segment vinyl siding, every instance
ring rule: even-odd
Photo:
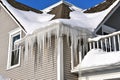
[[[53,35],[52,39],[52,43],[51,47],[46,46],[45,48],[44,55],[42,55],[43,52],[39,54],[35,54],[37,50],[37,47],[33,49],[33,53],[31,57],[30,55],[27,62],[24,61],[24,46],[20,55],[21,61],[20,66],[17,67],[12,69],[6,70],[7,68],[8,49],[9,41],[9,32],[17,28],[18,28],[18,26],[6,12],[2,9],[0,11],[0,28],[1,26],[0,33],[0,60],[0,74],[6,77],[11,78],[11,80],[57,80],[57,50],[56,52],[55,48],[57,45],[56,43],[57,41]],[[68,46],[66,41],[67,41],[65,37],[64,38],[64,69],[64,76],[65,80],[77,80],[77,75],[71,73],[71,65],[70,67],[71,60],[71,56],[70,47]],[[43,58],[42,59],[42,61],[40,61],[39,57]],[[22,36],[24,37],[24,32]]]
[[[63,48],[64,60],[64,80],[78,80],[78,75],[76,74],[72,74],[71,71],[71,52],[70,45],[69,47],[67,43],[67,39],[68,38],[64,37],[63,42],[64,46],[63,44]]]

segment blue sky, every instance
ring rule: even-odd
[[[41,10],[55,3],[61,1],[59,0],[15,0],[17,1],[25,4],[37,9]],[[100,4],[98,3],[105,1],[103,0],[65,0],[75,5],[76,6],[81,7],[79,8],[85,9],[89,8],[97,4]]]

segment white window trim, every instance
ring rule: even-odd
[[[12,37],[11,36],[16,34],[16,33],[20,32],[20,40],[21,38],[22,30],[19,28],[17,28],[9,32],[9,42],[8,51],[8,55],[7,66],[7,70],[12,69],[16,67],[20,66],[20,54],[19,55],[19,57],[18,64],[11,66],[11,49],[12,51],[11,47],[11,43]],[[21,46],[20,49],[19,54],[20,52],[21,54]]]

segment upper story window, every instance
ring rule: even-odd
[[[9,35],[9,44],[8,57],[7,69],[13,68],[19,66],[20,64],[20,47],[16,46],[15,47],[15,43],[16,41],[21,39],[21,30],[20,29],[16,29],[16,30],[10,32]]]

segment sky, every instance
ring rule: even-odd
[[[50,6],[60,1],[61,0],[15,0],[17,1],[32,7],[36,9],[41,10]],[[83,9],[87,9],[96,5],[104,1],[105,0],[64,0],[71,3],[78,7],[82,8]]]

